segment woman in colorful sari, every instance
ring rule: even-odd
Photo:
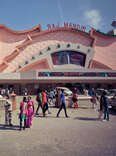
[[[24,125],[23,130],[25,130],[26,126],[26,121],[28,114],[27,106],[27,102],[26,97],[23,97],[23,100],[20,105],[20,113],[19,117],[20,121],[20,130],[22,130],[22,122],[24,119]]]
[[[26,125],[27,128],[30,128],[32,126],[32,122],[34,114],[34,102],[32,101],[30,96],[29,95],[27,103],[28,115]]]

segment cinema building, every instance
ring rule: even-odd
[[[116,87],[116,33],[115,28],[107,34],[101,32],[94,29],[92,29],[87,33],[84,28],[71,24],[65,23],[63,27],[51,25],[53,26],[48,25],[48,29],[43,31],[40,25],[28,30],[24,31],[15,31],[10,29],[1,23],[0,28],[0,87],[3,88],[10,87],[14,88],[18,95],[20,90],[24,90],[26,88],[34,94],[38,87],[45,88],[49,88],[54,87],[60,85],[64,86],[69,85],[82,84],[86,86],[93,87]]]

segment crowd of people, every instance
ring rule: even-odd
[[[92,108],[96,110],[94,111],[98,111],[98,115],[99,117],[97,118],[101,119],[103,112],[104,114],[104,120],[102,121],[109,121],[109,106],[110,108],[109,100],[107,96],[107,93],[104,89],[103,91],[101,95],[102,96],[98,96],[95,89],[93,87],[89,92],[89,94],[91,97]],[[98,108],[99,105],[99,110]]]
[[[13,88],[0,88],[0,95],[3,97],[9,97],[7,96],[13,92]]]
[[[64,91],[62,90],[57,90],[54,92],[53,90],[49,92],[46,91],[48,90],[39,90],[39,91],[36,97],[37,107],[36,111],[34,108],[34,104],[35,105],[30,95],[28,96],[24,96],[22,101],[20,104],[20,111],[19,115],[20,125],[20,130],[25,130],[25,128],[30,128],[32,125],[33,117],[39,115],[38,110],[39,112],[39,108],[41,108],[43,116],[44,117],[46,116],[46,112],[47,110],[49,115],[50,114],[49,107],[50,104],[55,102],[55,106],[59,108],[58,113],[57,111],[56,117],[59,117],[61,111],[64,109],[65,117],[67,118],[69,117],[67,113],[65,97]],[[109,101],[105,91],[104,90],[102,94],[99,98],[97,95],[94,89],[88,94],[91,96],[92,108],[94,108],[97,112],[98,110],[98,118],[101,119],[103,113],[104,113],[104,117],[103,121],[109,121]],[[8,96],[5,104],[5,124],[10,126],[14,126],[12,124],[12,104]],[[74,90],[72,97],[72,101],[75,109],[79,108],[78,107],[78,94],[77,90]],[[56,100],[53,99],[55,98]],[[98,107],[99,105],[99,109]]]

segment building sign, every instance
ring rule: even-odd
[[[116,77],[116,73],[102,72],[38,72],[38,77]]]
[[[50,29],[62,27],[72,28],[73,30],[77,30],[84,31],[85,33],[86,27],[82,25],[82,26],[79,24],[74,24],[70,22],[71,23],[66,22],[65,21],[63,25],[61,25],[58,23],[57,25],[53,24],[47,24],[47,28]]]

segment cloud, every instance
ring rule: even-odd
[[[98,10],[88,10],[90,11],[85,11],[84,16],[86,21],[89,26],[94,28],[99,29],[101,28],[101,24],[102,18]]]

